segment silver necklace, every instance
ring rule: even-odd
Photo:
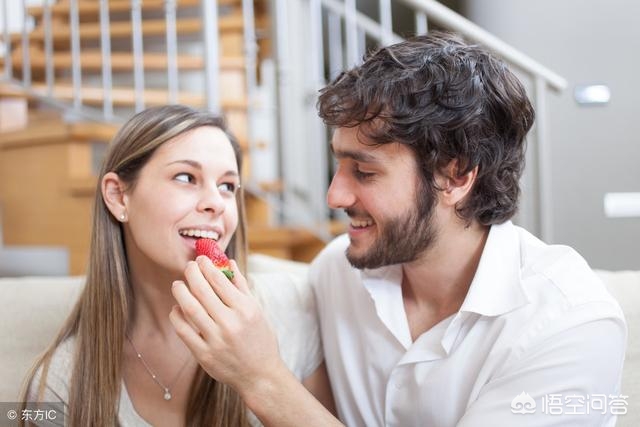
[[[187,365],[189,360],[188,356],[180,369],[171,382],[167,385],[163,384],[158,377],[146,362],[143,357],[141,353],[138,351],[130,337],[126,335],[127,340],[128,340],[137,356],[138,360],[140,360],[143,366],[147,372],[153,380],[164,392],[163,396],[164,400],[168,401],[172,399],[171,389],[176,383]]]

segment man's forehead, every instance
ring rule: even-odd
[[[390,157],[394,158],[403,154],[399,153],[407,149],[403,144],[395,143],[376,144],[367,138],[365,133],[361,132],[358,128],[341,127],[334,130],[332,140],[330,147],[333,154],[337,159],[348,158],[361,162],[372,163],[386,162]]]
[[[356,147],[355,149],[348,148],[336,147],[332,142],[331,146],[331,150],[335,158],[339,159],[348,158],[352,159],[359,162],[370,163],[376,163],[380,162],[379,156],[375,156],[366,150],[372,148],[362,144],[358,144],[363,148]]]

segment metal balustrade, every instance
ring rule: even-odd
[[[276,208],[281,222],[303,224],[314,227],[325,223],[331,215],[325,203],[325,196],[332,173],[328,150],[329,132],[317,117],[315,106],[318,90],[345,68],[358,64],[368,49],[401,40],[392,16],[393,5],[401,4],[413,11],[412,33],[425,33],[431,23],[459,33],[468,39],[489,48],[530,79],[530,88],[537,112],[533,158],[525,177],[536,190],[534,205],[538,216],[529,227],[546,240],[551,238],[551,191],[547,126],[546,96],[549,91],[562,91],[567,84],[565,79],[434,0],[380,0],[372,2],[374,13],[359,10],[355,0],[271,0],[271,36],[275,50],[277,110],[273,118],[278,130],[277,141],[268,141],[277,147],[282,193]],[[65,109],[80,117],[109,122],[120,122],[125,119],[115,110],[113,101],[112,36],[108,0],[99,0],[100,49],[102,61],[100,75],[104,97],[100,108],[89,106],[83,99],[83,82],[80,4],[79,0],[69,0],[69,30],[70,36],[72,101],[64,102],[54,97],[55,80],[54,55],[56,39],[52,0],[43,0],[42,26],[45,63],[45,90],[34,86],[30,42],[31,33],[25,0],[18,3],[24,12],[19,41],[10,42],[9,9],[16,6],[15,0],[0,0],[3,22],[2,40],[5,46],[4,67],[0,83],[13,85],[24,93]],[[199,39],[203,49],[203,90],[205,107],[220,113],[221,103],[219,87],[220,69],[219,4],[213,0],[201,0],[198,16],[202,25]],[[258,56],[253,0],[242,0],[244,56],[248,122],[247,136],[250,149],[254,144],[253,117],[256,105]],[[143,31],[144,3],[140,0],[130,0],[132,70],[131,87],[135,100],[134,111],[145,109],[145,95],[149,84],[143,56],[149,45]],[[177,26],[177,10],[181,0],[165,0],[162,11],[166,59],[166,88],[169,102],[178,102],[181,74],[177,60],[180,49]],[[22,66],[20,76],[16,76],[11,51],[20,47],[22,51]],[[323,227],[317,226],[316,232],[327,235]]]
[[[3,17],[2,43],[5,47],[3,72],[0,82],[12,86],[26,94],[71,112],[75,116],[95,120],[118,123],[126,119],[130,113],[119,113],[114,111],[113,91],[112,44],[109,0],[98,0],[98,25],[100,32],[99,41],[102,65],[99,77],[102,83],[103,102],[99,108],[87,104],[83,98],[84,81],[86,77],[82,67],[82,57],[84,49],[81,42],[80,4],[79,0],[68,0],[68,15],[69,47],[71,58],[70,81],[72,89],[72,101],[67,103],[55,98],[54,89],[56,82],[54,63],[55,30],[52,17],[52,10],[56,4],[54,0],[42,0],[41,26],[43,33],[42,42],[45,60],[45,90],[33,86],[30,39],[33,30],[29,25],[28,5],[25,0],[19,2],[24,22],[12,32],[20,31],[20,43],[12,42],[10,19],[16,5],[15,0],[0,0],[0,11]],[[218,84],[220,77],[218,7],[216,0],[201,0],[197,15],[201,20],[200,43],[203,48],[203,74],[205,85],[200,94],[204,94],[204,108],[221,113],[221,102]],[[139,0],[130,0],[131,44],[132,62],[131,85],[135,99],[134,111],[138,112],[145,108],[145,91],[149,89],[143,57],[145,50],[151,43],[146,43],[143,31],[143,2]],[[177,10],[180,6],[180,0],[163,0],[164,40],[164,52],[166,56],[166,89],[168,103],[180,102],[180,71],[178,65],[179,47],[177,24]],[[243,28],[245,43],[244,59],[247,67],[247,91],[249,99],[255,93],[257,54],[252,0],[242,0],[243,15],[252,17],[243,21]],[[19,47],[22,51],[22,68],[19,76],[14,73],[13,52]],[[159,43],[154,40],[157,49]]]
[[[342,70],[361,62],[366,50],[402,40],[394,31],[392,15],[392,1],[378,0],[377,14],[358,9],[355,0],[275,0],[276,10],[286,10],[291,16],[277,14],[277,54],[280,90],[279,107],[280,120],[280,138],[285,189],[284,199],[287,206],[306,206],[306,211],[300,210],[288,213],[297,221],[320,224],[327,215],[324,200],[331,172],[327,154],[329,131],[318,127],[317,117],[313,118],[317,91]],[[552,240],[552,219],[549,142],[547,128],[546,96],[549,91],[561,91],[567,87],[566,79],[434,0],[397,0],[394,2],[410,9],[414,17],[412,34],[426,34],[429,21],[443,29],[457,32],[470,41],[487,47],[525,76],[537,111],[536,124],[531,136],[534,140],[522,184],[530,190],[527,195],[533,217],[522,219],[526,226],[544,239]],[[295,32],[296,21],[308,22],[309,31]],[[306,149],[301,155],[300,143],[303,137]],[[323,173],[322,178],[314,177],[309,171]],[[306,37],[304,42],[298,41],[299,37]],[[291,14],[296,9],[299,15]],[[309,67],[304,64],[316,64]]]

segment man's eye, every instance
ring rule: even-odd
[[[236,184],[232,183],[223,183],[218,186],[219,190],[219,191],[228,193],[235,194],[237,188]]]
[[[194,176],[188,173],[179,173],[181,174],[177,174],[174,178],[175,180],[187,183],[192,183],[194,180]]]
[[[361,180],[365,180],[374,176],[376,174],[368,172],[364,172],[356,168],[355,168],[353,172],[354,176],[358,179]]]

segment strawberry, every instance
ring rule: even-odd
[[[214,266],[220,270],[229,280],[233,279],[234,275],[233,271],[231,269],[230,261],[222,250],[218,246],[214,240],[206,238],[200,238],[195,242],[196,254],[197,256],[204,255],[208,257],[213,262]]]

